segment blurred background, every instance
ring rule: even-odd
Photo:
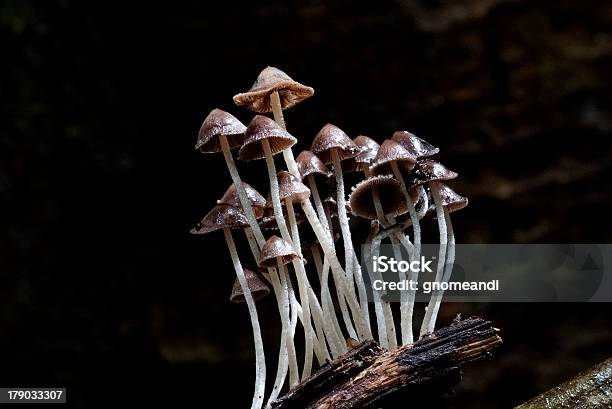
[[[609,1],[524,1],[492,0],[347,2],[338,0],[295,2],[148,2],[0,1],[0,208],[0,386],[67,386],[69,402],[81,407],[102,407],[121,399],[129,403],[210,406],[212,398],[223,398],[226,407],[248,407],[254,372],[250,324],[244,306],[227,302],[234,275],[221,235],[194,237],[187,232],[214,204],[231,182],[221,155],[202,155],[193,149],[200,124],[211,109],[219,106],[247,123],[253,114],[233,106],[232,95],[248,89],[261,69],[272,64],[317,91],[314,97],[286,112],[287,128],[300,140],[295,152],[308,147],[315,133],[329,121],[353,136],[363,133],[381,141],[400,129],[410,130],[441,148],[440,160],[461,174],[452,187],[470,198],[470,206],[454,218],[459,243],[611,243],[609,214],[612,204],[612,5]],[[445,304],[439,322],[447,325],[456,313],[482,315],[501,329],[505,342],[492,359],[466,368],[461,385],[436,405],[451,408],[509,408],[551,387],[612,354],[612,321],[608,304]],[[271,298],[260,303],[265,339],[271,357],[276,356],[279,327]],[[250,176],[246,180],[267,193],[260,163],[240,165]]]

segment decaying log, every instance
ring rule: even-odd
[[[564,408],[579,408],[583,409],[606,408],[612,407],[612,358],[607,360],[581,373],[574,378],[517,407],[516,409],[541,409]]]
[[[310,378],[290,391],[272,405],[276,409],[304,408],[321,409],[352,409],[369,407],[392,395],[415,385],[428,387],[433,385],[443,392],[451,388],[459,379],[459,368],[466,363],[483,358],[502,341],[490,322],[477,317],[473,317],[465,320],[457,320],[449,326],[438,330],[428,337],[392,351],[382,351],[374,341],[367,341],[333,362],[321,368]]]

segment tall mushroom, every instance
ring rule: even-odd
[[[243,228],[248,226],[248,220],[242,211],[235,207],[227,205],[218,205],[209,212],[195,228],[191,230],[191,234],[205,234],[222,229],[224,233],[226,241],[233,263],[235,272],[240,284],[244,298],[248,308],[252,327],[255,347],[256,365],[256,373],[254,394],[251,409],[260,409],[263,404],[265,389],[266,368],[263,342],[255,303],[237,252],[231,231],[232,228]]]
[[[337,188],[337,194],[338,218],[343,239],[345,258],[345,267],[347,280],[351,289],[354,289],[353,284],[355,280],[358,289],[360,305],[364,320],[367,325],[368,337],[371,337],[370,322],[366,290],[359,264],[354,264],[355,255],[346,207],[346,202],[344,184],[341,161],[347,159],[354,157],[361,151],[355,144],[341,129],[331,124],[326,124],[315,137],[311,146],[311,151],[319,157],[323,163],[329,164],[333,164]]]
[[[400,183],[392,177],[388,176],[377,176],[371,177],[357,184],[351,193],[349,201],[353,214],[357,216],[372,220],[384,220],[389,215],[393,217],[403,214],[408,210],[401,189]],[[380,300],[383,304],[383,310],[389,348],[394,350],[397,346],[397,337],[395,331],[395,327],[391,310],[387,302]],[[378,249],[380,241],[372,243],[369,255],[378,254]],[[377,271],[372,271],[374,279],[382,279]],[[378,338],[383,338],[380,333]],[[371,265],[370,261],[366,264]],[[377,292],[373,293],[378,296]],[[381,340],[381,344],[385,341]]]
[[[452,273],[455,257],[455,240],[454,231],[449,213],[462,209],[468,205],[468,199],[459,195],[444,183],[437,182],[437,186],[439,190],[439,195],[444,212],[444,216],[447,228],[448,244],[447,258],[442,282],[448,282]],[[427,322],[429,323],[429,328],[426,328],[425,334],[433,332],[443,295],[443,290],[433,295],[430,301],[431,306],[431,316]],[[437,215],[437,209],[433,206],[429,209],[428,214]]]
[[[247,284],[254,301],[260,300],[266,297],[270,294],[270,289],[263,279],[255,272],[249,269],[243,268]],[[240,304],[246,303],[246,298],[238,277],[236,278],[232,287],[230,298],[230,302]]]
[[[445,221],[444,212],[441,200],[439,182],[456,178],[458,175],[440,163],[430,159],[424,159],[418,161],[412,173],[411,182],[411,186],[415,187],[419,185],[428,184],[434,203],[437,215],[440,243],[435,281],[440,283],[443,278],[448,242],[447,226]],[[424,319],[421,326],[420,335],[421,337],[432,332],[434,324],[432,321],[433,313],[434,297],[432,296],[428,305]]]

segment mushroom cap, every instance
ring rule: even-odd
[[[275,91],[278,91],[282,109],[287,109],[308,98],[314,94],[314,89],[299,83],[290,78],[286,73],[275,67],[268,66],[260,72],[257,79],[249,91],[235,95],[233,98],[235,104],[239,106],[246,106],[247,108],[259,113],[266,113],[271,111],[270,94]]]
[[[262,217],[264,209],[266,205],[266,199],[255,189],[250,185],[242,181],[242,185],[251,204],[256,218],[258,219]],[[224,204],[233,206],[242,209],[242,206],[235,184],[232,184],[226,191],[222,197],[222,198],[217,201],[218,204]]]
[[[442,206],[448,210],[448,212],[452,212],[463,209],[468,205],[468,198],[462,196],[458,194],[447,185],[438,181]],[[427,212],[427,216],[432,216],[436,218],[436,213],[435,204],[432,202]]]
[[[410,185],[412,187],[434,181],[442,181],[456,178],[458,174],[450,170],[440,163],[430,159],[425,159],[421,160],[418,160],[413,170]]]
[[[318,174],[322,175],[326,177],[330,177],[332,173],[319,158],[312,152],[308,150],[304,150],[297,156],[296,161],[299,172],[302,180],[311,174]]]
[[[244,273],[247,283],[254,301],[257,301],[264,298],[270,294],[270,287],[260,277],[256,272],[245,268]],[[246,302],[242,288],[238,279],[236,278],[233,284],[229,302],[236,303],[244,303]]]
[[[265,153],[261,141],[268,140],[271,150],[273,155],[291,147],[298,141],[295,138],[282,128],[273,120],[265,116],[260,115],[256,115],[251,121],[246,129],[244,142],[239,152],[239,158],[246,161],[260,159],[265,157]]]
[[[241,208],[223,204],[221,204],[216,206],[198,223],[196,227],[190,230],[190,233],[195,234],[207,234],[220,229],[229,228],[243,228],[249,226],[247,218]]]
[[[439,148],[433,146],[426,141],[420,138],[409,132],[405,131],[397,131],[392,135],[392,140],[396,141],[417,158],[417,159],[422,158],[430,157],[435,155],[439,152]]]
[[[416,163],[416,157],[398,143],[392,140],[385,140],[379,149],[377,153],[371,168],[375,174],[393,174],[391,163],[395,162],[401,172],[405,175],[411,172]]]
[[[328,123],[318,132],[313,141],[310,150],[315,154],[326,164],[333,163],[332,150],[336,150],[341,160],[343,160],[355,157],[360,151],[356,144],[350,139],[346,133],[339,128],[333,125]]]
[[[287,264],[299,257],[291,243],[277,236],[271,236],[262,248],[259,260],[259,267],[273,268],[273,267],[277,266],[277,258],[281,258],[282,264]]]
[[[372,139],[361,134],[352,140],[356,144],[360,151],[354,158],[347,160],[343,166],[343,170],[346,172],[358,172],[363,171],[368,168],[373,161],[380,147],[378,143]]]
[[[205,119],[200,128],[195,148],[200,150],[203,153],[209,153],[220,152],[222,149],[219,140],[220,135],[225,135],[231,150],[241,145],[245,137],[246,126],[231,114],[219,109],[213,109]]]
[[[286,171],[281,171],[277,173],[279,188],[279,193],[281,202],[289,198],[293,202],[301,203],[309,199],[311,193],[309,188],[305,185],[296,177]]]
[[[271,202],[270,201],[266,203],[266,207],[264,211],[263,216],[260,220],[259,223],[260,228],[264,230],[279,230],[276,220]],[[294,209],[297,225],[299,225],[305,222],[306,218],[301,209],[301,207],[295,207]],[[283,214],[286,220],[288,216],[285,208],[283,208]]]
[[[373,193],[375,187],[377,190],[384,214],[389,215],[396,216],[407,212],[407,208],[400,184],[397,180],[390,176],[373,176],[358,183],[351,193],[349,200],[351,211],[354,215],[369,219],[377,219],[376,209],[374,204]]]

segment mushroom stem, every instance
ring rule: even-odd
[[[293,201],[289,198],[285,198],[285,204],[288,218],[295,250],[302,261],[301,264],[303,267],[303,257],[299,232],[293,206]],[[319,311],[321,308],[316,297],[310,301],[309,294],[311,286],[306,275],[305,269],[300,268],[300,270],[297,275],[300,294],[300,300],[308,305],[312,302],[318,306]],[[310,328],[310,335],[311,341],[314,334],[310,323],[304,323],[305,332],[309,326]],[[310,374],[311,367],[306,372],[306,363],[304,367],[303,379],[307,378]],[[329,358],[329,354],[326,347],[324,354],[323,351],[319,351],[319,356],[326,354]],[[304,321],[311,318],[309,315],[304,314]],[[325,337],[321,341],[325,342]],[[313,305],[313,309],[317,307]],[[307,309],[303,306],[303,310]]]
[[[279,395],[287,375],[288,369],[288,353],[287,342],[290,332],[290,315],[288,299],[288,289],[281,284],[277,270],[273,268],[268,268],[269,277],[273,288],[281,320],[281,340],[279,350],[278,364],[276,377],[267,406],[276,399]],[[255,261],[259,260],[260,252],[251,228],[245,228],[244,231]],[[295,351],[293,351],[294,358],[295,360]]]
[[[412,333],[412,321],[407,319],[407,296],[406,291],[400,291],[400,324],[402,345],[412,342],[407,342],[407,340],[412,338],[411,331]],[[397,236],[391,236],[391,240],[394,257],[398,262],[403,259],[399,241]],[[399,280],[404,282],[407,280],[406,273],[402,270],[398,271]]]
[[[227,167],[238,194],[239,199],[247,219],[249,226],[252,230],[257,241],[258,246],[261,248],[265,243],[265,239],[258,224],[251,204],[244,188],[231,152],[226,136],[222,134],[219,138],[220,143]]]
[[[295,327],[297,319],[297,310],[294,305],[291,304],[295,297],[291,297],[290,281],[285,267],[280,259],[278,259],[278,267],[281,285],[287,295],[287,299],[284,301],[288,304],[287,309],[288,311],[290,305],[291,317],[287,328],[286,337],[287,350],[289,363],[289,382],[291,388],[299,383],[299,373],[295,348],[294,339]]]
[[[443,278],[447,246],[448,241],[447,234],[448,236],[444,213],[444,209],[440,195],[438,182],[433,181],[429,184],[431,193],[435,204],[437,218],[440,238],[440,242],[439,253],[437,263],[437,269],[435,279],[436,282],[441,282]],[[438,297],[436,291],[431,297],[426,310],[425,316],[423,320],[420,332],[420,337],[422,337],[433,332],[435,327],[434,306]]]
[[[442,282],[447,282],[450,278],[454,264],[455,258],[455,238],[453,229],[452,224],[449,213],[447,208],[444,208],[444,215],[447,228],[448,244],[447,257],[444,275]],[[435,325],[443,296],[444,292],[441,291],[436,294],[436,300],[433,307],[432,317],[431,318],[432,324],[432,328],[435,328]]]
[[[331,229],[329,225],[326,217],[324,208],[318,190],[314,177],[315,176],[311,174],[307,176],[309,186],[315,205],[318,217],[322,224],[330,239],[333,245],[333,239],[331,235]]]
[[[279,96],[278,91],[275,91],[270,94],[270,98],[274,119],[281,128],[286,129],[286,125],[285,123]]]
[[[366,325],[367,333],[367,337],[371,339],[371,332],[370,321],[366,290],[362,275],[360,266],[353,263],[355,255],[346,207],[344,183],[340,158],[336,149],[332,149],[331,153],[337,185],[337,196],[338,218],[343,238],[345,257],[345,267],[348,284],[352,287],[355,280],[358,289],[360,305],[363,318]],[[353,273],[353,266],[355,268]]]
[[[373,296],[375,311],[379,343],[383,349],[388,349],[388,336],[381,298],[379,292],[373,289]],[[374,273],[372,270],[372,262],[373,264],[372,255],[372,241],[375,236],[378,229],[378,223],[374,221],[372,224],[369,235],[364,246],[364,250],[366,259],[366,270],[370,277],[370,282],[375,281]]]
[[[427,194],[424,187],[421,184],[419,187],[419,201],[422,201],[422,204],[417,214],[418,219],[421,220],[426,214],[429,207],[429,202]]]
[[[224,233],[226,241],[233,263],[235,271],[243,293],[249,312],[253,333],[255,347],[256,363],[256,374],[254,395],[251,408],[254,409],[260,409],[263,404],[265,389],[266,367],[263,343],[256,307],[241,264],[238,255],[230,228],[224,228]]]
[[[298,252],[299,257],[292,262],[296,273],[304,317],[303,322],[305,341],[305,350],[304,365],[302,375],[303,378],[308,377],[312,371],[313,348],[313,329],[311,323],[310,311],[308,293],[308,280],[306,276],[305,269],[301,252]],[[285,221],[282,209],[280,198],[278,182],[274,160],[269,143],[266,138],[261,141],[263,147],[270,183],[270,191],[275,218],[283,239],[293,244],[297,247],[300,247],[299,242],[293,242]]]
[[[396,179],[399,181],[401,188],[402,192],[404,195],[412,224],[414,239],[414,244],[415,250],[413,255],[413,259],[417,260],[420,256],[421,248],[421,236],[419,220],[411,197],[408,191],[403,177],[396,162],[392,160],[391,166]]]
[[[389,350],[393,350],[397,348],[397,338],[394,320],[392,311],[389,302],[381,299],[382,309],[384,317],[386,329],[387,330],[388,348]],[[371,252],[372,256],[380,254],[380,247],[381,241],[378,235],[377,235],[372,242]],[[382,276],[380,272],[374,269],[373,272],[374,278],[378,280],[382,280]]]

